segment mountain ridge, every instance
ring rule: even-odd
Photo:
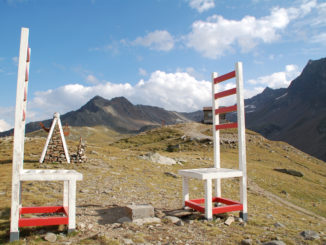
[[[326,74],[326,58],[315,60],[310,60],[305,67],[300,75],[292,81],[288,88],[275,90],[268,89],[269,97],[262,103],[257,100],[264,92],[266,95],[266,88],[263,93],[245,101],[246,107],[246,127],[260,133],[269,139],[274,140],[279,140],[284,141],[305,152],[325,161],[326,161]],[[248,108],[255,108],[249,112]]]

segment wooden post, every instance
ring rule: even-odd
[[[217,88],[218,84],[215,84],[214,81],[215,78],[218,77],[218,73],[214,72],[213,74],[212,72],[212,108],[213,126],[212,124],[213,135],[214,149],[213,147],[214,155],[214,168],[219,168],[221,167],[220,160],[220,131],[215,128],[216,125],[219,125],[219,115],[215,115],[215,110],[219,108],[218,102],[219,101],[215,99],[215,93],[217,92]],[[216,178],[218,179],[214,179],[215,185],[215,189],[214,196],[217,197],[221,197],[221,178]]]
[[[243,82],[243,70],[241,62],[236,62],[236,72],[237,94],[237,99],[238,105],[237,103],[238,133],[238,139],[239,161],[239,169],[243,172],[243,176],[240,179],[240,201],[243,205],[243,210],[240,214],[245,222],[247,219],[247,185],[246,162],[246,151],[245,128],[245,112],[244,105]]]
[[[183,206],[185,209],[185,202],[189,200],[189,178],[184,176],[183,177],[182,179],[183,183]]]
[[[207,220],[212,220],[213,216],[212,211],[212,180],[210,179],[206,179],[205,182],[205,216]]]
[[[21,200],[20,197],[21,186],[20,177],[20,173],[23,168],[24,146],[25,125],[26,113],[26,102],[28,78],[29,60],[28,40],[29,32],[29,28],[21,28],[21,36],[19,57],[18,70],[17,83],[16,100],[15,117],[14,140],[13,154],[12,169],[12,187],[11,210],[10,240],[10,241],[14,241],[19,239],[18,221],[19,219],[19,208]]]

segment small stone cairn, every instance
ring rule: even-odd
[[[63,145],[61,138],[59,129],[58,124],[57,124],[54,129],[53,134],[50,140],[46,153],[44,160],[44,162],[48,163],[59,162],[57,163],[67,162],[67,160],[65,156]]]
[[[87,161],[86,150],[86,146],[85,141],[84,143],[82,139],[80,136],[80,141],[78,146],[77,148],[77,152],[76,154],[72,154],[71,157],[71,161],[75,163],[82,163]]]

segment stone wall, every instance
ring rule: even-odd
[[[44,162],[50,163],[55,162],[61,163],[63,162],[67,162],[66,156],[65,155],[62,141],[58,124],[56,124],[56,125],[49,143],[44,160]]]

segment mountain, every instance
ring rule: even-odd
[[[245,101],[246,109],[246,127],[260,133],[269,139],[284,141],[309,154],[326,161],[326,58],[318,60],[309,61],[303,70],[300,76],[293,80],[288,88],[275,90],[267,88],[260,94],[252,98]]]
[[[140,105],[134,105],[125,98],[123,97],[116,97],[111,100],[107,100],[99,96],[95,96],[78,110],[69,112],[60,116],[63,125],[66,123],[71,126],[106,126],[120,133],[137,133],[155,127],[162,125],[162,123],[167,125],[190,121],[187,117],[176,112],[168,111],[162,108],[152,106]],[[39,122],[33,122],[26,124],[26,133],[32,132],[40,129]],[[50,127],[53,119],[43,120],[42,122],[46,127]],[[5,136],[11,134],[13,130],[0,133],[0,136]]]

